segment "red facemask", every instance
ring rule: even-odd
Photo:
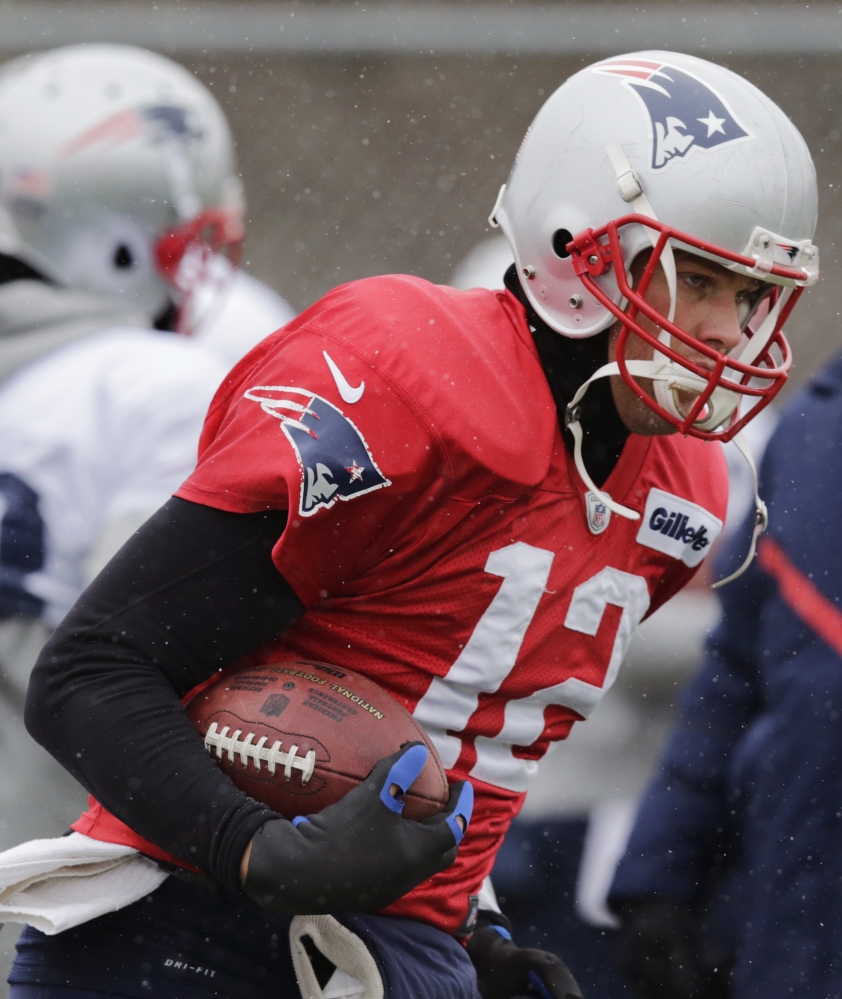
[[[194,247],[206,248],[208,252],[224,254],[235,266],[239,265],[245,234],[245,229],[239,213],[222,208],[207,208],[188,221],[162,235],[155,244],[154,255],[157,268],[163,277],[173,286],[178,287],[178,274],[181,263],[188,250]]]
[[[588,291],[622,323],[617,342],[617,363],[621,377],[640,400],[681,433],[707,440],[729,440],[779,393],[787,377],[793,358],[782,328],[806,285],[814,282],[816,274],[738,254],[695,238],[645,215],[631,214],[614,220],[598,230],[587,229],[576,236],[567,246],[575,271]],[[793,283],[795,288],[773,285],[743,328],[743,342],[728,356],[693,337],[647,303],[644,298],[670,239],[718,258],[725,265],[732,263],[744,266],[762,281],[777,278]],[[629,368],[624,349],[632,332],[655,349],[658,362],[671,361],[686,373],[693,388],[683,388],[680,401],[673,390],[674,406],[668,408],[645,391]],[[629,285],[620,242],[620,230],[627,225],[642,225],[659,235],[637,288]],[[642,326],[639,314],[682,343],[712,362],[712,370],[699,366]],[[626,307],[616,304],[595,280],[612,266]],[[709,423],[722,400],[726,400],[726,418],[717,426]],[[721,392],[713,396],[718,388],[734,394],[727,397]],[[739,406],[742,399],[751,401],[750,406]]]

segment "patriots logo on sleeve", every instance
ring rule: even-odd
[[[302,388],[285,386],[254,386],[244,393],[245,398],[258,403],[264,413],[279,420],[281,428],[293,448],[302,471],[299,512],[303,516],[311,516],[321,508],[331,508],[337,500],[346,501],[392,484],[379,470],[359,429],[339,409],[322,397]]]
[[[632,59],[611,59],[596,65],[591,72],[619,78],[638,98],[648,113],[652,141],[652,169],[662,169],[677,158],[683,158],[695,149],[712,150],[724,144],[754,137],[739,121],[720,95],[702,80],[675,67],[657,61]]]

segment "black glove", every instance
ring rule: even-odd
[[[665,899],[641,898],[612,901],[612,907],[621,919],[617,954],[618,964],[635,985],[639,993],[649,999],[726,999],[730,994],[730,975],[731,959],[721,954],[714,958],[702,951],[699,936],[699,914],[695,905]]]
[[[581,991],[569,969],[556,955],[543,950],[519,947],[512,941],[509,923],[497,914],[481,913],[477,920],[476,927],[467,944],[467,950],[477,974],[479,992],[483,999],[513,999],[517,997],[538,997],[542,999],[581,999]]]
[[[267,821],[254,836],[242,892],[260,905],[282,914],[311,914],[376,911],[388,906],[426,879],[451,865],[471,816],[474,791],[467,780],[453,785],[445,810],[420,822],[402,818],[403,801],[401,797],[418,777],[429,755],[425,745],[413,742],[377,764],[369,776],[335,804],[307,818],[299,817],[291,822],[281,819]]]

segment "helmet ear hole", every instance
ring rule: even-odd
[[[566,246],[572,241],[573,237],[569,230],[563,228],[555,231],[552,238],[552,245],[554,253],[560,258],[564,259],[570,256]]]
[[[130,249],[125,243],[121,243],[114,252],[113,261],[115,268],[122,270],[131,268],[134,264],[134,257]]]

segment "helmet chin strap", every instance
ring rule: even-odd
[[[638,512],[615,501],[608,493],[596,486],[585,467],[582,452],[583,433],[581,425],[581,403],[591,383],[601,378],[621,374],[617,362],[610,362],[601,367],[580,386],[565,411],[565,427],[570,430],[574,440],[574,462],[578,472],[583,481],[605,506],[618,515],[633,521],[641,519]],[[712,588],[718,588],[742,575],[750,565],[755,555],[757,540],[768,526],[768,513],[766,505],[760,497],[757,470],[749,447],[742,434],[737,434],[732,440],[749,465],[753,478],[756,519],[749,551],[743,563],[733,574],[714,584]],[[631,360],[626,362],[626,368],[633,376],[651,378],[657,386],[659,381],[669,381],[674,377],[670,370],[671,365],[664,365],[654,361],[639,361]]]
[[[631,520],[640,520],[639,513],[614,501],[610,495],[597,487],[590,476],[584,464],[582,453],[583,432],[580,421],[581,417],[581,403],[591,383],[600,378],[621,374],[617,362],[611,362],[602,366],[580,386],[565,411],[565,426],[571,433],[574,439],[574,462],[581,478],[592,492],[611,510],[618,515]],[[631,371],[641,362],[630,361],[627,365]]]
[[[581,403],[590,385],[599,378],[621,375],[618,362],[610,362],[602,366],[579,387],[565,411],[565,426],[572,434],[574,441],[574,462],[581,478],[592,492],[611,510],[620,516],[632,520],[640,520],[639,513],[614,501],[610,495],[596,486],[585,467],[582,452],[583,433],[580,421],[581,417]],[[652,380],[656,385],[660,382],[674,382],[675,377],[674,366],[664,359],[666,363],[657,361],[631,360],[626,361],[626,368],[630,374]],[[700,378],[698,392],[704,387]]]

